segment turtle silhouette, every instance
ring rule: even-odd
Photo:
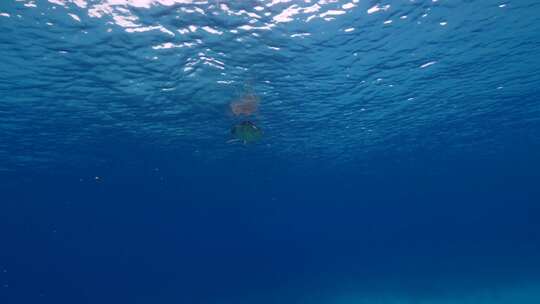
[[[229,142],[240,141],[244,143],[244,144],[257,142],[261,139],[263,134],[262,130],[251,121],[243,121],[231,127],[231,135],[235,138]]]

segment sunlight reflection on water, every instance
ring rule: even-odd
[[[540,58],[534,55],[538,44],[538,4],[420,1],[395,2],[385,1],[327,0],[194,1],[185,0],[20,0],[0,3],[0,54],[5,60],[0,69],[0,90],[6,98],[2,105],[21,114],[15,121],[4,121],[6,136],[26,147],[41,147],[39,154],[19,155],[16,159],[46,159],[57,154],[53,147],[83,139],[93,139],[98,131],[87,127],[96,125],[153,139],[163,145],[189,143],[192,150],[208,151],[204,157],[222,157],[231,151],[222,138],[233,122],[225,114],[246,83],[251,83],[261,100],[258,105],[261,127],[266,131],[264,141],[273,147],[267,154],[294,155],[316,159],[348,161],[390,150],[413,153],[418,147],[459,151],[484,144],[492,147],[483,151],[499,151],[495,132],[478,119],[490,113],[510,113],[533,120],[525,111],[536,114],[538,107],[521,95],[536,90],[540,82]],[[68,124],[73,132],[55,139],[53,131],[47,138],[25,131],[29,120],[32,127]],[[494,124],[515,130],[533,130],[520,119],[498,115],[491,118]],[[0,147],[1,155],[14,154],[11,147]],[[520,106],[504,101],[512,98],[527,106]]]

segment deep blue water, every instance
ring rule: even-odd
[[[2,0],[0,12],[0,304],[37,303],[184,303],[443,304],[540,304],[540,3],[532,0],[490,1],[259,0],[255,1],[137,0]],[[231,127],[247,119],[263,130],[262,140],[245,144],[233,138]],[[259,110],[249,116],[235,117],[229,106],[248,92],[260,98]]]

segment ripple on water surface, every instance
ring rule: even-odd
[[[278,0],[264,1],[126,0],[20,0],[0,3],[0,55],[4,63],[0,67],[0,113],[8,117],[0,122],[0,132],[7,141],[0,142],[0,155],[16,166],[70,160],[59,151],[76,151],[71,157],[98,157],[94,150],[79,148],[103,144],[104,138],[124,136],[173,149],[179,147],[206,159],[219,159],[236,152],[238,147],[227,144],[228,132],[235,121],[227,112],[230,103],[250,87],[260,98],[258,123],[265,132],[264,140],[252,147],[261,155],[346,161],[369,158],[383,151],[414,153],[417,149],[443,151],[442,156],[469,150],[490,154],[501,150],[501,136],[515,133],[528,140],[538,142],[539,107],[534,97],[540,84],[540,57],[536,55],[540,42],[539,4],[534,1],[497,2],[491,1],[309,1]]]

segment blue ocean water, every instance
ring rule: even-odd
[[[2,0],[0,8],[0,304],[37,303],[172,303],[455,304],[453,303],[540,304],[540,2],[532,0],[486,1],[434,0],[430,1],[314,0]],[[245,142],[231,134],[231,127],[248,120],[263,131],[261,141]],[[233,105],[247,95],[257,97],[258,109],[248,115],[235,115]]]

